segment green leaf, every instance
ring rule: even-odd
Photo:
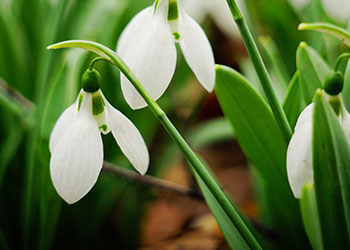
[[[306,105],[310,104],[315,93],[318,88],[322,88],[323,82],[327,74],[329,73],[330,69],[329,67],[313,48],[309,47],[305,42],[301,42],[297,50],[297,69],[300,75],[299,82],[304,98],[305,103]]]
[[[212,213],[216,220],[225,238],[231,249],[236,249],[241,250],[246,249],[250,249],[249,247],[237,229],[215,198],[197,173],[193,170],[194,175],[199,186],[203,194],[207,204]]]
[[[300,87],[299,80],[299,72],[297,71],[293,77],[289,85],[283,104],[283,108],[285,112],[289,122],[292,129],[294,129],[295,126],[298,118],[305,106]]]
[[[317,91],[315,99],[315,106],[313,128],[313,163],[315,190],[324,246],[325,249],[349,249],[350,245],[349,241],[350,223],[350,152],[349,145],[343,131],[333,110],[330,105],[326,102],[324,95],[321,91]]]
[[[253,164],[260,169],[260,173],[268,180],[272,177],[279,177],[287,181],[285,165],[285,155],[287,146],[280,132],[270,109],[266,103],[261,97],[250,85],[247,80],[238,73],[229,67],[218,65],[216,68],[217,79],[216,77],[216,92],[221,106],[227,119],[229,120],[236,136],[246,154]]]
[[[218,65],[216,69],[216,93],[220,104],[226,117],[229,121],[234,131],[235,136],[247,157],[252,163],[257,172],[263,179],[268,191],[269,199],[274,204],[270,206],[271,213],[275,215],[272,222],[279,230],[283,231],[284,236],[288,236],[289,240],[283,241],[282,244],[293,246],[307,244],[302,241],[306,238],[302,228],[298,205],[292,194],[288,183],[286,171],[286,154],[287,146],[269,107],[260,95],[255,91],[244,77],[232,69],[225,66]],[[289,241],[294,238],[299,241]]]
[[[310,241],[313,248],[314,249],[322,250],[323,248],[321,230],[317,208],[315,192],[313,184],[305,184],[302,190],[300,201],[300,205],[304,226],[308,235]]]
[[[346,30],[342,28],[332,24],[326,23],[301,23],[298,27],[299,30],[311,30],[329,34],[339,39],[345,44],[350,47],[350,33]]]

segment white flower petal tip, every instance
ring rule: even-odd
[[[299,117],[297,124],[295,128],[295,132],[292,137],[288,146],[287,153],[287,172],[289,183],[293,193],[296,198],[300,198],[302,189],[305,183],[313,183],[312,153],[312,117],[314,108],[314,104],[310,104],[310,105],[306,107]]]
[[[96,125],[93,120],[88,119],[84,116],[80,116],[69,129],[66,130],[61,139],[54,149],[50,163],[50,171],[54,186],[61,197],[69,204],[75,203],[88,193],[96,182],[103,164],[103,148],[101,136],[97,126]]]
[[[186,13],[182,12],[182,18],[180,26],[181,35],[180,46],[186,60],[188,64],[196,76],[199,81],[208,92],[212,92],[214,88],[215,82],[215,62],[213,52],[209,41],[203,30],[198,23],[197,23],[190,17]]]
[[[108,120],[107,121],[109,126],[116,141],[124,155],[125,155],[137,171],[143,176],[147,171],[149,163],[149,155],[147,147],[140,133],[133,123],[120,112],[107,103]]]
[[[147,148],[141,135],[133,124],[118,111],[111,106],[100,90],[94,93],[80,92],[78,100],[65,111],[57,122],[50,138],[51,149],[50,171],[51,177],[55,188],[60,196],[69,204],[75,203],[88,193],[97,180],[103,164],[103,146],[100,132],[100,128],[106,127],[106,129],[101,129],[104,134],[112,131],[115,138],[122,151],[134,166],[141,174],[145,174],[147,170],[149,162],[149,156]]]

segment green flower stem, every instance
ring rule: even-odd
[[[272,86],[273,86],[267,70],[265,66],[256,44],[253,37],[243,16],[235,0],[226,0],[230,8],[233,18],[239,29],[248,52],[258,76],[263,87],[265,93],[270,104],[271,108],[279,127],[286,142],[288,143],[292,135],[292,131],[286,116],[281,106],[278,101],[276,94]]]
[[[345,53],[341,54],[337,59],[334,67],[334,72],[337,72],[339,68],[341,62],[345,59],[349,59],[350,57],[350,53]]]
[[[93,68],[94,64],[98,61],[106,61],[110,62],[109,60],[104,57],[97,57],[93,59],[90,63],[88,68],[89,70],[93,70]]]
[[[120,70],[134,86],[138,92],[143,98],[153,112],[182,151],[186,158],[192,165],[195,170],[202,179],[229,217],[230,219],[237,228],[249,246],[253,249],[262,249],[250,230],[239,213],[233,205],[227,195],[223,191],[220,186],[216,181],[214,177],[193,151],[169,119],[163,110],[159,106],[150,96],[145,90],[135,76],[117,54],[112,50],[100,44],[90,41],[75,40],[71,41],[66,41],[49,46],[48,49],[55,49],[72,47],[76,47],[86,49],[106,58]]]

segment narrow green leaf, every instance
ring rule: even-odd
[[[207,204],[212,213],[216,220],[225,238],[231,249],[235,249],[239,250],[250,249],[249,247],[238,231],[234,224],[232,223],[227,215],[215,198],[211,193],[205,184],[199,176],[195,171],[193,171],[194,175],[199,186],[203,194]]]
[[[216,69],[216,93],[220,104],[226,117],[229,121],[234,131],[235,136],[247,157],[252,163],[257,172],[263,179],[268,191],[269,201],[274,203],[270,207],[272,213],[274,214],[273,223],[279,230],[283,231],[284,236],[288,235],[289,240],[298,238],[298,241],[289,241],[285,240],[282,244],[295,244],[300,246],[307,243],[302,242],[307,238],[303,231],[298,205],[292,194],[288,183],[286,171],[286,152],[287,146],[269,107],[259,94],[253,89],[246,79],[232,69],[225,66],[218,65]]]
[[[305,228],[313,249],[322,250],[323,248],[322,238],[318,212],[316,200],[315,191],[313,184],[305,184],[302,190],[300,201],[300,205],[304,226]]]
[[[283,108],[285,112],[289,122],[292,129],[294,129],[295,126],[298,118],[305,106],[304,101],[300,87],[299,80],[300,76],[298,70],[294,75],[289,85],[283,104]]]
[[[272,180],[278,177],[281,183],[285,181],[284,187],[287,188],[287,179],[285,165],[285,157],[287,145],[284,141],[277,124],[274,119],[271,111],[267,104],[256,92],[250,85],[247,80],[234,70],[225,66],[218,65],[216,69],[217,78],[216,79],[216,92],[221,106],[227,119],[230,121],[237,139],[248,157],[254,165],[258,168],[261,175],[267,180]]]
[[[313,129],[313,164],[315,189],[324,246],[325,249],[346,249],[350,248],[350,189],[350,152],[349,145],[342,129],[334,112],[330,106],[326,101],[321,91],[317,91],[315,99],[315,105]]]
[[[323,82],[327,74],[329,73],[330,69],[329,67],[313,48],[309,47],[305,42],[301,42],[297,50],[297,69],[300,75],[299,82],[304,98],[305,103],[306,105],[310,104],[315,93],[318,88],[322,88]]]
[[[350,47],[350,33],[346,30],[342,28],[332,24],[328,23],[301,23],[298,27],[299,30],[311,30],[329,34],[339,39],[345,44]]]

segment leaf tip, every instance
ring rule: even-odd
[[[307,26],[306,23],[301,23],[300,25],[299,23],[298,30],[305,30]]]
[[[221,69],[221,65],[216,64],[215,67],[215,69],[216,71]]]
[[[323,97],[323,93],[321,89],[317,89],[315,93],[315,98],[322,98]]]
[[[306,42],[302,41],[301,43],[300,41],[299,48],[301,48],[302,49],[307,47],[308,45]]]

